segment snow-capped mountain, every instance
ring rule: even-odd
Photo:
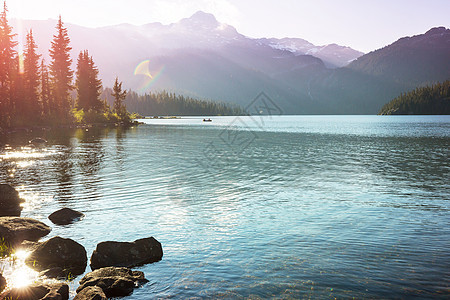
[[[277,49],[290,51],[296,55],[311,55],[321,59],[325,64],[329,68],[343,67],[364,54],[361,52],[348,47],[335,44],[330,44],[322,46],[317,46],[303,39],[297,38],[284,38],[280,39],[272,38],[268,39],[264,38],[259,41],[276,49]]]

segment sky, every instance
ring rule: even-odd
[[[219,21],[234,26],[241,33],[250,37],[296,37],[305,39],[316,45],[335,43],[353,48],[366,53],[385,46],[404,36],[410,36],[423,33],[432,27],[441,26],[450,28],[450,0],[248,0],[78,0],[7,0],[10,18],[31,19],[56,19],[60,14],[65,22],[90,27],[98,27],[123,23],[139,25],[155,22],[169,24],[190,16],[199,10],[214,14]]]

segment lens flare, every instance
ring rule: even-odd
[[[134,75],[138,75],[146,78],[144,78],[140,88],[139,89],[140,91],[145,92],[149,90],[151,86],[155,83],[160,76],[164,70],[164,66],[160,66],[159,68],[155,67],[151,67],[150,60],[145,60],[140,63],[139,63],[135,69],[134,74]]]

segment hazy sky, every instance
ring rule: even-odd
[[[393,42],[401,37],[423,33],[432,27],[439,26],[450,27],[450,0],[282,0],[119,0],[7,0],[10,17],[29,19],[56,19],[60,13],[65,22],[94,27],[123,23],[127,23],[139,25],[154,22],[168,24],[190,16],[198,10],[213,13],[219,21],[233,25],[240,33],[252,37],[298,37],[303,38],[317,45],[335,43],[348,46],[364,52],[377,49]]]

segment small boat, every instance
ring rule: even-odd
[[[42,138],[35,138],[31,140],[30,139],[29,144],[31,144],[37,146],[41,146],[47,143],[47,140],[46,140]]]
[[[209,118],[210,119],[203,119],[203,122],[211,122],[213,121]]]

